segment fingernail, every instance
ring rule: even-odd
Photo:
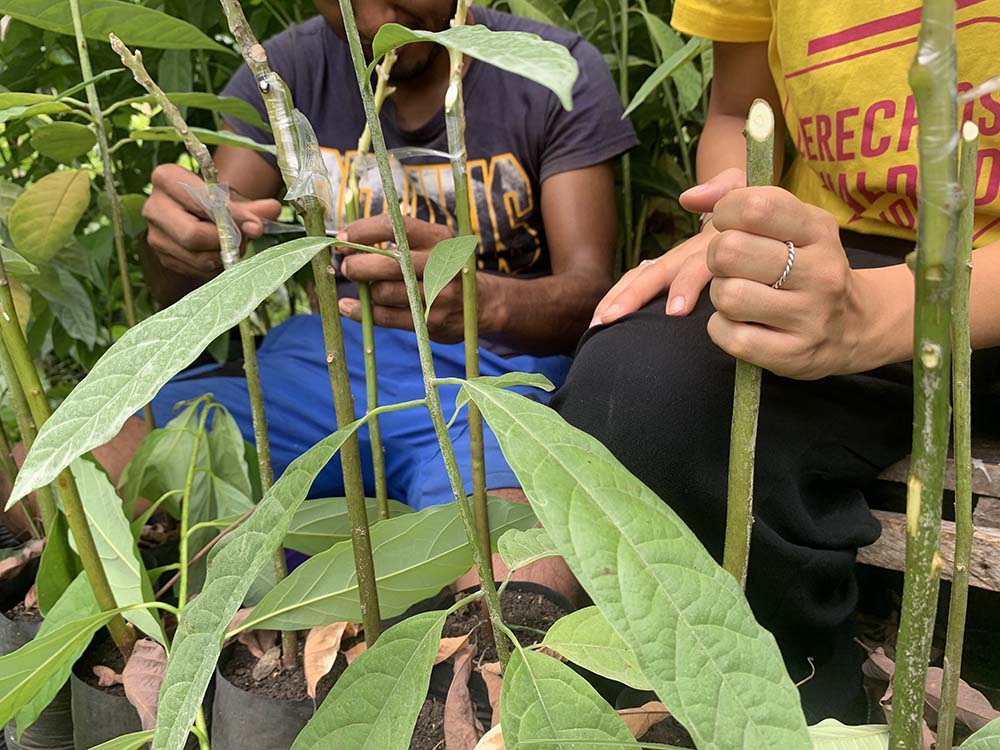
[[[358,303],[354,300],[346,299],[342,299],[339,303],[339,308],[342,314],[348,316],[352,316],[358,307]]]
[[[244,233],[251,234],[259,231],[260,225],[256,222],[248,220],[242,223],[241,228]]]
[[[684,309],[686,302],[684,296],[676,296],[670,300],[667,310],[667,315],[676,315],[681,313]]]
[[[707,185],[697,185],[685,191],[681,194],[681,197],[690,196],[696,196],[700,194],[706,190]]]
[[[591,328],[602,323],[601,316],[595,315],[589,324],[588,328]]]

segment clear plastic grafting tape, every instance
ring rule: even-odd
[[[454,156],[447,152],[433,149],[416,147],[402,147],[388,150],[387,155],[395,171],[396,164],[401,163],[408,159],[419,157],[427,157],[449,161],[449,163]],[[373,152],[355,155],[355,168],[359,181],[371,172],[377,169],[377,161]]]
[[[208,214],[211,219],[216,223],[220,241],[220,253],[224,267],[227,271],[239,261],[239,252],[242,239],[242,234],[238,228],[229,208],[230,192],[228,184],[224,183],[196,186],[180,183]]]
[[[335,204],[327,169],[314,129],[306,117],[296,108],[292,113],[296,136],[296,150],[297,172],[287,184],[288,188],[286,195],[287,200],[294,201],[311,197],[315,198],[324,206],[327,216],[332,215]]]

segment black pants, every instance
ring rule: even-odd
[[[758,621],[776,635],[793,679],[799,681],[810,675],[809,657],[816,663],[816,676],[802,686],[803,703],[811,720],[832,716],[848,720],[865,719],[855,712],[861,693],[860,650],[854,642],[851,618],[858,597],[854,569],[857,548],[876,541],[880,531],[861,490],[887,466],[909,453],[912,429],[912,369],[901,363],[858,375],[832,377],[817,381],[796,381],[764,372],[755,471],[755,523],[753,527],[747,594]],[[718,561],[722,555],[726,509],[728,459],[735,361],[711,341],[705,328],[713,309],[706,289],[690,317],[665,316],[663,297],[609,326],[592,329],[581,342],[567,381],[551,403],[569,422],[600,439],[628,469],[673,507]],[[855,249],[847,251],[853,268],[879,267],[901,262],[902,258]],[[983,374],[993,383],[998,370],[995,355]]]

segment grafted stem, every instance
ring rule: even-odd
[[[898,644],[890,743],[891,750],[916,750],[920,749],[926,674],[935,619],[942,561],[939,551],[943,481],[949,431],[951,352],[950,330],[952,285],[959,216],[957,93],[955,37],[955,3],[951,0],[924,0],[916,58],[910,70],[910,81],[918,109],[919,195],[914,332],[914,420],[910,475],[908,481],[906,570]]]
[[[305,152],[311,133],[304,132],[309,124],[293,110],[290,93],[281,78],[270,69],[264,47],[260,45],[249,26],[238,0],[221,0],[232,33],[240,47],[243,56],[255,77],[263,97],[274,136],[279,168],[290,192],[294,187],[301,196],[295,202],[309,236],[327,236],[324,218],[327,208],[319,199],[329,185],[325,173],[303,174],[303,159],[316,155]],[[340,452],[352,532],[352,540],[366,642],[372,646],[381,632],[378,598],[368,525],[358,438],[354,435],[345,442]],[[338,425],[345,425],[355,420],[355,409],[346,362],[336,283],[329,252],[324,251],[313,259],[312,266],[323,329],[327,360]],[[325,170],[320,159],[314,166]]]
[[[972,268],[971,254],[973,238],[979,128],[973,123],[968,121],[963,128],[959,175],[964,203],[961,214],[955,264],[955,278],[953,287],[951,333],[953,352],[953,406],[955,479],[955,510],[956,538],[942,682],[942,692],[937,727],[937,747],[952,748],[964,642],[973,534],[971,424],[971,341],[969,319],[969,296]]]
[[[339,0],[358,84],[372,136],[372,141],[397,246],[415,330],[425,388],[427,406],[441,449],[452,490],[466,534],[472,548],[474,562],[489,604],[490,619],[501,664],[505,664],[509,658],[509,646],[502,635],[499,600],[487,558],[478,544],[473,510],[465,494],[461,476],[445,421],[436,379],[428,329],[421,298],[419,282],[413,262],[389,162],[385,142],[368,77],[359,34],[350,0]]]
[[[738,359],[736,365],[733,415],[732,419],[726,529],[723,566],[745,587],[749,557],[750,540],[753,521],[753,498],[754,470],[762,372],[761,368]],[[774,114],[766,101],[758,98],[751,107],[745,128],[747,147],[747,172],[748,186],[767,186],[773,184]]]

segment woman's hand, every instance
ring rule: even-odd
[[[702,291],[712,278],[706,260],[709,243],[718,233],[710,220],[704,224],[701,232],[682,243],[655,260],[648,260],[624,274],[597,306],[591,325],[608,324],[639,309],[668,289],[666,314],[682,316],[690,313]],[[709,214],[720,199],[732,190],[746,186],[745,174],[742,170],[730,169],[722,172],[711,180],[687,191],[680,196],[680,202],[689,211]]]
[[[712,220],[719,234],[709,242],[707,265],[713,276],[710,293],[717,312],[709,319],[708,331],[713,341],[730,354],[784,376],[802,379],[816,379],[829,375],[866,371],[887,362],[884,324],[887,318],[899,319],[897,308],[906,304],[905,295],[889,294],[887,285],[877,281],[887,273],[899,275],[894,269],[852,270],[840,241],[838,224],[830,213],[804,203],[780,187],[765,187],[734,190],[717,202]],[[787,242],[794,243],[794,263],[782,286],[776,290],[773,285],[782,275],[790,258]]]

